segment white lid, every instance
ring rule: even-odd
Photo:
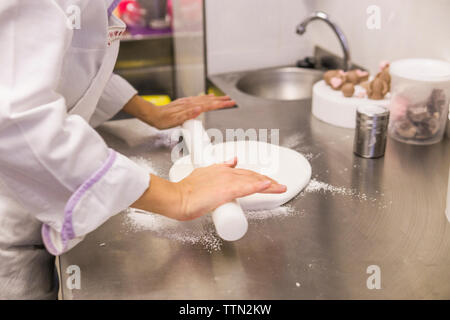
[[[371,117],[379,115],[386,115],[390,112],[389,111],[386,107],[378,105],[362,105],[357,108],[357,111],[362,114],[364,114]]]
[[[414,80],[423,81],[450,81],[450,62],[445,61],[441,60],[429,59],[404,59],[395,61],[390,64],[390,74]]]

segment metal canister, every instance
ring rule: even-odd
[[[387,137],[387,131],[389,119],[389,110],[385,107],[373,105],[368,105],[366,106],[361,106],[357,108],[355,133],[354,142],[354,153],[359,156],[366,158],[375,158],[382,157],[385,153]]]

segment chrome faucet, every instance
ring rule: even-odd
[[[306,32],[306,27],[311,21],[316,20],[321,20],[327,23],[334,31],[338,38],[344,54],[344,71],[346,71],[350,68],[351,64],[350,57],[350,52],[347,40],[344,34],[340,28],[336,24],[330,20],[329,16],[324,12],[320,11],[316,11],[299,24],[296,29],[297,34],[302,35]]]

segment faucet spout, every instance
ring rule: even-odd
[[[351,64],[350,51],[349,47],[348,42],[344,34],[337,24],[331,21],[328,15],[324,12],[320,11],[316,11],[309,16],[305,19],[297,26],[296,30],[297,34],[302,35],[306,32],[306,28],[309,23],[315,20],[319,20],[323,21],[329,25],[332,29],[338,38],[343,51],[344,57],[343,56],[344,62],[344,71],[346,71],[350,68]]]

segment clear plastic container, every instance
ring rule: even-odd
[[[391,81],[391,96],[390,109],[391,113],[389,127],[389,135],[396,140],[410,144],[424,145],[437,143],[442,140],[445,130],[449,110],[450,96],[450,63],[445,61],[426,59],[406,59],[393,62],[390,67]]]

